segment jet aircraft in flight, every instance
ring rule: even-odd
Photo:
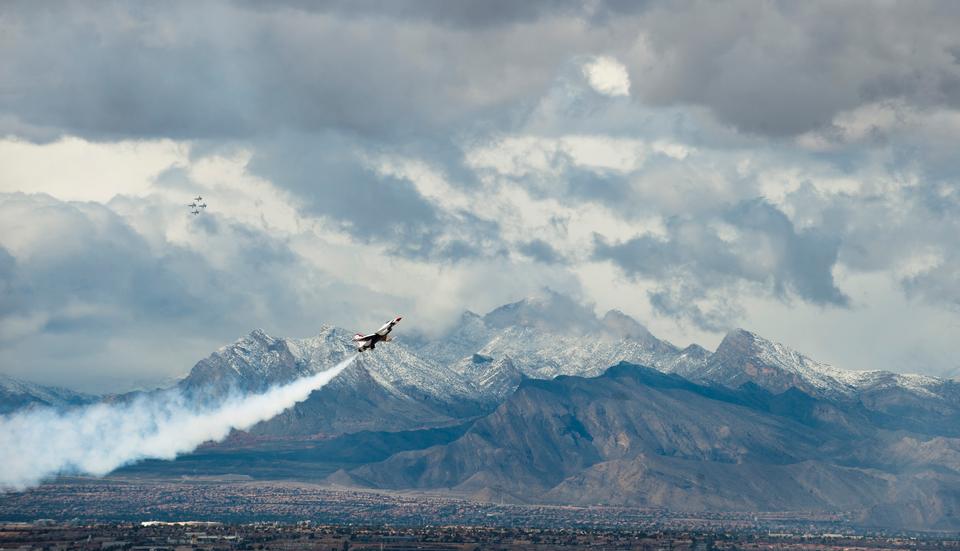
[[[373,350],[378,342],[388,342],[392,340],[389,335],[393,328],[402,318],[398,316],[394,319],[386,323],[379,329],[375,332],[369,335],[357,334],[352,338],[357,347],[357,352],[363,352],[366,350]]]

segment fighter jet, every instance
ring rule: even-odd
[[[386,323],[379,329],[375,332],[369,335],[357,334],[353,337],[353,341],[356,343],[358,352],[363,352],[366,350],[373,350],[378,342],[388,342],[392,340],[389,335],[393,327],[403,318],[398,317]]]
[[[198,205],[201,208],[206,208],[207,206],[207,204],[205,202]]]
[[[196,202],[192,202],[192,203],[187,205],[188,207],[195,208],[198,206]]]
[[[202,196],[198,196],[194,198],[194,201],[202,201]]]
[[[195,209],[190,212],[194,215],[198,215],[200,212],[200,211]]]

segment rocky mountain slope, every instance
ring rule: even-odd
[[[816,361],[781,344],[772,342],[746,330],[738,329],[727,334],[717,349],[702,365],[676,371],[692,381],[725,385],[733,389],[750,382],[776,394],[794,388],[818,398],[846,403],[859,403],[872,413],[873,422],[891,428],[902,428],[929,434],[960,435],[960,382],[915,374],[898,374],[885,371],[847,371]]]
[[[473,380],[495,381],[499,390],[491,399],[502,399],[520,380],[513,371],[503,374],[496,370],[484,372],[506,360],[526,378],[548,379],[561,375],[596,376],[610,366],[622,361],[653,367],[667,373],[676,373],[694,381],[737,388],[749,382],[776,394],[793,387],[815,397],[863,404],[873,411],[878,421],[928,433],[960,434],[960,382],[932,377],[877,371],[853,372],[814,360],[786,346],[741,329],[730,331],[713,354],[695,343],[682,349],[653,335],[636,320],[614,309],[598,319],[592,311],[561,295],[547,293],[546,297],[526,299],[500,307],[483,316],[466,312],[448,334],[417,347],[418,354],[449,366]]]
[[[776,394],[793,387],[818,398],[863,404],[880,424],[929,434],[960,435],[960,385],[956,381],[878,371],[853,373],[818,362],[784,346],[743,330],[731,331],[713,354],[694,344],[682,349],[656,337],[633,318],[614,310],[598,318],[592,310],[554,292],[541,297],[526,299],[497,308],[483,316],[467,312],[447,334],[433,340],[402,338],[369,354],[304,403],[253,430],[257,435],[285,437],[340,433],[361,430],[405,430],[446,424],[484,414],[508,397],[524,378],[548,379],[561,375],[595,376],[620,361],[646,365],[705,384],[717,384],[736,389],[749,382]],[[350,332],[324,325],[316,336],[304,339],[275,338],[257,330],[198,362],[178,387],[197,400],[219,400],[232,392],[256,392],[332,366],[353,352]],[[50,389],[29,400],[16,393],[0,394],[0,408],[10,411],[27,403],[60,403]]]
[[[737,391],[696,385],[679,377],[622,363],[596,378],[560,377],[550,381],[527,380],[496,411],[476,422],[464,435],[448,444],[394,454],[388,459],[332,475],[333,482],[394,489],[449,490],[470,495],[538,502],[656,506],[682,510],[856,510],[863,522],[888,521],[900,496],[909,494],[913,503],[896,519],[897,525],[960,526],[954,512],[960,503],[959,439],[911,437],[871,426],[857,406],[840,407],[791,388],[786,396],[772,394],[752,384]],[[914,442],[937,450],[927,454],[904,454],[902,449]],[[918,522],[914,515],[919,509],[926,511]]]
[[[863,522],[908,527],[957,529],[960,494],[960,386],[956,381],[879,371],[849,372],[817,361],[745,330],[731,331],[712,354],[695,344],[683,349],[655,337],[638,322],[616,310],[599,317],[566,297],[550,294],[502,306],[482,316],[467,312],[447,334],[436,339],[401,338],[364,355],[329,384],[298,405],[221,445],[209,446],[174,463],[155,462],[137,467],[171,473],[257,474],[265,476],[328,478],[329,482],[382,488],[451,491],[480,498],[583,504],[596,503],[729,510],[855,510]],[[324,325],[317,335],[303,339],[277,338],[257,330],[200,361],[176,387],[197,402],[218,401],[234,393],[256,392],[329,368],[355,352],[348,331]],[[0,406],[6,411],[29,404],[70,405],[90,397],[0,378]]]
[[[783,391],[790,387],[798,388],[813,395],[835,398],[848,398],[868,389],[883,386],[898,386],[916,393],[928,394],[945,381],[933,377],[910,374],[898,374],[882,371],[851,371],[837,368],[810,358],[782,344],[767,340],[754,333],[741,329],[737,329],[727,334],[717,349],[702,366],[681,369],[677,372],[692,379],[712,381],[735,388],[749,380],[771,391]]]
[[[41,385],[25,381],[12,377],[0,374],[0,414],[8,413],[22,408],[33,406],[48,406],[61,408],[75,406],[93,402],[98,398],[94,396],[85,394],[62,388]]]
[[[439,426],[486,412],[491,407],[473,383],[454,371],[423,358],[402,345],[392,343],[377,349],[375,354],[366,353],[326,386],[313,394],[304,402],[253,429],[253,434],[285,437],[352,432],[362,430],[401,430],[426,426]],[[259,330],[219,350],[197,364],[178,385],[184,392],[198,400],[220,400],[233,392],[261,392],[268,387],[327,369],[356,353],[347,331],[325,325],[316,336],[304,339],[274,338]]]

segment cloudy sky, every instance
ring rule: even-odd
[[[158,383],[184,373],[200,357],[258,326],[275,335],[310,336],[322,322],[359,330],[402,312],[409,329],[438,334],[466,309],[479,312],[551,288],[601,312],[618,307],[678,346],[696,342],[712,349],[730,328],[747,328],[841,367],[958,375],[955,341],[960,329],[960,8],[956,2],[675,2],[353,1],[347,2],[1,3],[0,8],[0,373],[96,392]],[[203,216],[191,217],[185,204],[198,193],[210,204]]]

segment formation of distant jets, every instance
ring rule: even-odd
[[[201,210],[206,208],[207,204],[203,200],[202,196],[198,196],[192,199],[194,200],[189,204],[187,206],[191,208],[191,214],[196,215],[200,214]]]
[[[391,341],[390,333],[395,325],[400,322],[402,318],[398,316],[394,319],[387,322],[379,329],[375,332],[368,335],[356,334],[353,339],[358,352],[362,352],[375,349],[377,343]],[[198,195],[187,205],[190,209],[191,215],[199,215],[208,205],[203,201],[203,197]]]
[[[357,352],[362,352],[375,349],[377,343],[391,341],[390,333],[396,324],[400,322],[402,318],[398,316],[384,324],[380,329],[368,335],[356,334],[352,339],[357,348]],[[192,215],[199,215],[208,205],[203,201],[203,197],[199,195],[194,197],[191,203],[187,204]]]

